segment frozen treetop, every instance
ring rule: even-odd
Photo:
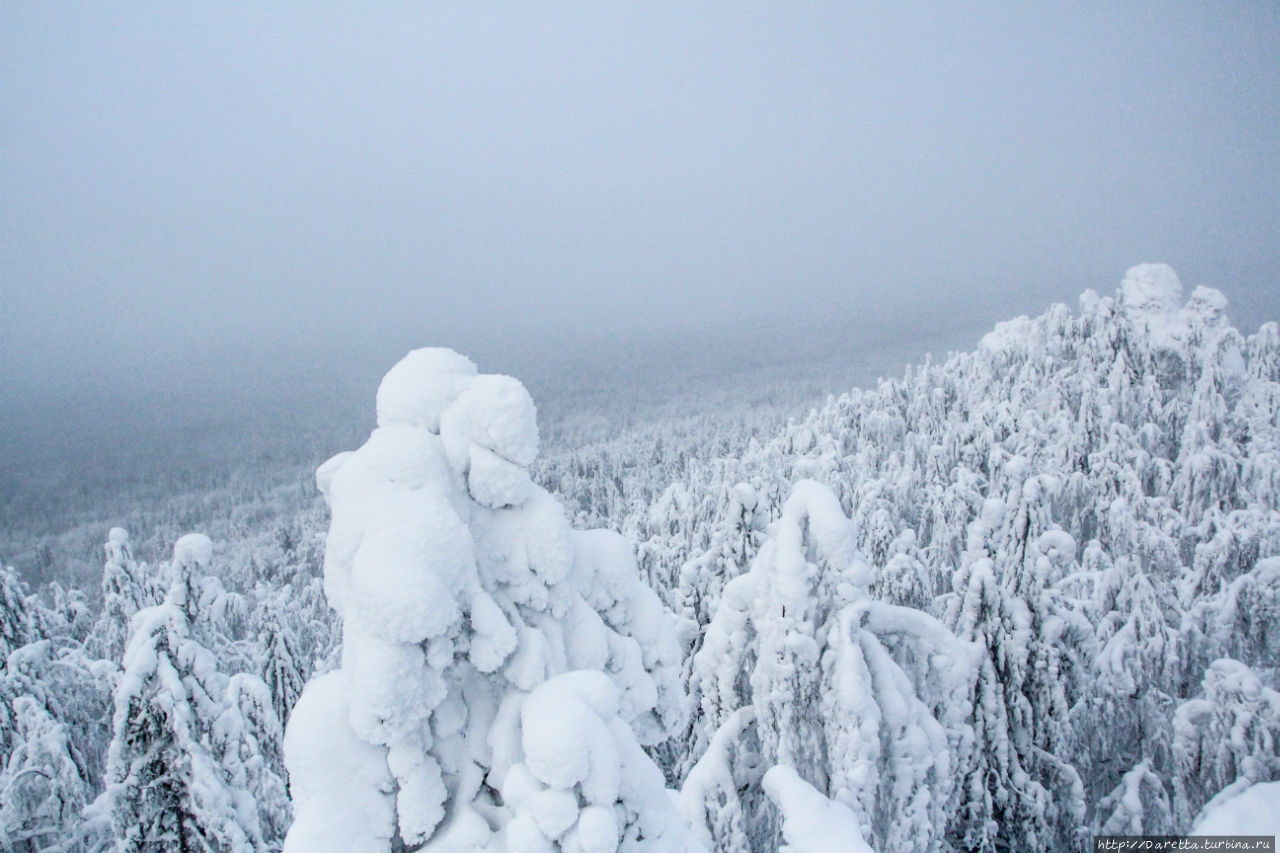
[[[422,348],[410,352],[385,375],[377,391],[376,404],[377,425],[381,427],[400,424],[424,427],[432,432],[438,432],[441,415],[445,409],[477,375],[477,368],[471,360],[447,348]]]
[[[1184,305],[1183,287],[1175,271],[1164,263],[1145,263],[1133,267],[1127,271],[1114,298],[1104,298],[1092,289],[1085,291],[1078,300],[1084,315],[1093,315],[1101,308],[1115,310],[1129,317],[1139,329],[1144,330],[1153,349],[1177,349],[1187,341],[1190,330],[1198,326],[1225,328],[1227,299],[1219,290],[1198,285]],[[1024,315],[998,324],[980,341],[980,350],[987,353],[1006,351],[1025,344],[1036,328],[1038,323]]]
[[[386,374],[377,392],[377,423],[380,428],[414,427],[439,436],[450,468],[455,476],[465,481],[472,498],[482,505],[494,508],[521,505],[530,496],[532,484],[526,469],[537,457],[539,440],[534,402],[521,382],[504,375],[479,374],[471,360],[446,348],[423,348],[410,352]],[[317,470],[317,484],[327,496],[334,475],[348,454],[340,454]]]
[[[129,536],[125,528],[113,527],[109,532],[105,548],[108,565],[123,566],[130,558]]]
[[[204,534],[192,533],[180,537],[174,545],[173,559],[175,564],[179,566],[207,569],[211,563],[213,547],[210,538]]]
[[[1154,314],[1175,312],[1182,304],[1182,285],[1175,271],[1168,265],[1161,263],[1146,263],[1135,266],[1128,270],[1120,286],[1121,301],[1124,307]]]

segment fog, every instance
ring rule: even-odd
[[[92,387],[134,392],[219,381],[234,386],[312,377],[325,368],[437,341],[486,353],[518,337],[525,359],[618,335],[743,329],[764,338],[775,321],[801,340],[808,320],[870,324],[924,350],[934,334],[966,317],[976,326],[1114,285],[1130,264],[1153,259],[1173,263],[1186,283],[1220,286],[1245,330],[1280,314],[1280,6],[1269,3],[1036,4],[554,4],[387,4],[376,9],[304,4],[6,4],[0,10],[0,384],[12,407],[36,392],[73,394]]]

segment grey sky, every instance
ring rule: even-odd
[[[395,335],[423,342],[464,332],[582,327],[596,329],[884,311],[928,325],[978,302],[1024,311],[1117,282],[1129,264],[1152,259],[1172,262],[1186,283],[1221,286],[1243,326],[1280,313],[1280,3],[689,4],[182,4],[5,2],[0,19],[0,387],[95,378],[105,371],[243,344],[302,352],[342,346],[360,336]]]

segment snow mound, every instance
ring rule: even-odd
[[[1189,834],[1194,835],[1251,835],[1280,836],[1280,781],[1255,784],[1236,794],[1221,800],[1216,798],[1208,803]]]

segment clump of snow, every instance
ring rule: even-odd
[[[748,512],[754,510],[758,504],[759,498],[756,489],[749,484],[745,483],[738,483],[731,488],[733,499],[737,506]]]
[[[536,418],[536,406],[524,386],[515,378],[499,375],[483,375],[476,378],[459,398],[458,406],[465,407],[472,442],[519,466],[525,467],[532,463],[537,456],[539,440]]]
[[[588,851],[607,853],[618,850],[625,831],[633,839],[642,834],[647,843],[643,850],[688,850],[689,840],[661,786],[660,773],[645,756],[629,727],[618,717],[620,696],[614,683],[602,672],[580,671],[560,675],[536,687],[521,703],[519,719],[521,761],[505,769],[499,761],[490,776],[500,775],[503,798],[516,812],[507,829],[510,849],[545,850]]]
[[[765,773],[763,780],[764,790],[781,814],[784,845],[779,848],[779,853],[874,853],[864,840],[861,827],[853,813],[845,806],[824,796],[801,778],[792,767],[776,766]]]
[[[470,449],[470,462],[467,480],[471,496],[480,503],[493,509],[522,504],[532,492],[533,484],[527,470],[478,445],[472,445]]]
[[[292,798],[295,804],[295,821],[285,845],[285,853],[306,853],[317,850],[344,850],[353,853],[381,853],[389,849],[395,826],[394,804],[381,793],[393,786],[386,762],[386,750],[357,738],[347,723],[348,709],[347,693],[340,674],[332,672],[312,680],[293,709],[283,743]]]
[[[438,432],[441,413],[472,380],[477,374],[476,366],[467,358],[447,348],[422,348],[410,352],[385,375],[377,391],[376,404],[377,423],[379,427],[400,424],[422,427],[432,432]]]
[[[342,465],[351,455],[351,451],[343,451],[335,455],[317,468],[316,475],[316,483],[318,489],[327,502],[330,500],[331,486],[333,478]]]
[[[1165,314],[1174,312],[1181,306],[1182,285],[1175,271],[1165,263],[1145,263],[1134,266],[1127,271],[1120,285],[1121,303],[1127,308],[1150,314]]]
[[[1247,835],[1280,836],[1280,780],[1252,785],[1239,792],[1222,797],[1216,797],[1207,804],[1191,830],[1189,835]]]
[[[1218,290],[1204,286],[1196,286],[1185,308],[1187,312],[1193,314],[1211,324],[1216,324],[1222,321],[1228,302],[1226,296]]]
[[[206,569],[211,564],[213,547],[212,542],[209,537],[203,534],[193,533],[182,536],[175,542],[173,554],[174,563],[179,566]]]

